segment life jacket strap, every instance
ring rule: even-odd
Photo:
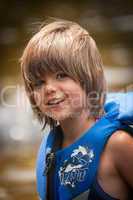
[[[49,200],[53,200],[55,199],[54,195],[55,191],[54,179],[55,169],[55,165],[56,159],[55,152],[61,148],[63,140],[63,135],[62,131],[60,127],[55,127],[61,130],[56,131],[56,134],[54,134],[55,138],[52,146],[51,152],[47,154],[46,161],[46,165],[45,172],[44,172],[47,177],[47,199]]]

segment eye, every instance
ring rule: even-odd
[[[34,83],[34,87],[37,89],[39,89],[43,84],[44,86],[45,81],[43,80],[38,80]]]
[[[69,76],[63,72],[60,72],[56,74],[56,79],[61,80]]]

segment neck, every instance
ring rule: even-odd
[[[83,112],[80,116],[72,118],[70,118],[60,122],[61,127],[63,131],[64,137],[63,143],[63,147],[65,147],[71,144],[77,139],[87,130],[95,123],[95,119],[93,118],[88,118],[87,113]]]

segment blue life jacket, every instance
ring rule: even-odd
[[[115,131],[123,129],[129,128],[132,133],[133,129],[132,127],[133,123],[133,91],[128,93],[112,93],[107,95],[107,99],[105,105],[105,112],[106,114],[102,117],[88,130],[78,139],[74,143],[67,147],[56,152],[55,151],[56,158],[55,175],[53,178],[53,182],[55,186],[54,193],[55,199],[60,200],[68,200],[75,199],[82,194],[89,194],[89,191],[94,180],[98,169],[101,154],[109,138]],[[37,177],[37,189],[39,196],[41,200],[46,200],[46,176],[44,175],[44,171],[46,167],[46,156],[51,150],[56,132],[60,130],[57,127],[56,131],[52,131],[44,135],[38,154],[37,161],[36,173]]]

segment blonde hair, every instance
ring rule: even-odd
[[[23,54],[20,60],[25,87],[31,103],[34,112],[37,116],[40,122],[41,122],[45,125],[48,124],[53,128],[57,122],[51,118],[46,116],[42,113],[38,107],[35,102],[33,93],[34,89],[34,81],[40,78],[44,73],[48,71],[53,72],[60,71],[60,70],[64,72],[74,80],[79,82],[82,87],[86,92],[86,94],[93,94],[93,96],[96,92],[99,96],[96,101],[92,97],[93,101],[90,103],[94,104],[92,112],[95,116],[99,115],[103,109],[103,105],[105,101],[105,97],[106,85],[103,70],[103,66],[100,54],[98,50],[95,42],[88,32],[77,23],[65,20],[56,20],[44,25],[31,39],[24,50]]]

